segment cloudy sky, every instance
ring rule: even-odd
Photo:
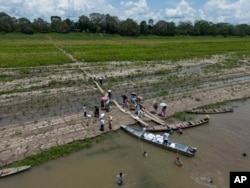
[[[152,18],[155,22],[161,20],[178,22],[181,21],[188,21],[202,20],[212,21],[213,23],[224,22],[234,24],[239,24],[243,23],[250,24],[250,0],[0,0],[0,12],[4,12],[11,16],[18,18],[23,17],[27,18],[32,21],[36,18],[41,18],[50,22],[50,16],[59,16],[63,19],[69,18],[72,20],[77,21],[80,15],[90,16],[88,15],[94,12],[96,13],[109,14],[113,16],[118,16],[119,20],[124,20],[128,18],[131,18],[138,22],[138,23],[143,20],[147,21]]]

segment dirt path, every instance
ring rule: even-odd
[[[29,115],[41,114],[48,110],[51,103],[55,106],[65,102],[64,106],[58,106],[57,111],[63,110],[66,108],[74,108],[81,105],[78,100],[92,100],[92,97],[98,98],[103,95],[98,90],[97,86],[89,77],[94,73],[98,76],[106,76],[105,82],[109,87],[128,92],[132,87],[146,94],[153,83],[165,81],[165,74],[158,78],[157,76],[151,75],[152,71],[161,70],[163,67],[169,69],[176,69],[176,67],[183,67],[187,70],[194,69],[212,64],[218,63],[222,60],[218,57],[207,60],[201,60],[196,62],[180,61],[176,65],[165,63],[155,64],[153,69],[150,69],[151,62],[143,68],[144,72],[145,80],[140,73],[139,75],[141,79],[130,82],[122,80],[108,83],[109,79],[108,71],[96,74],[95,68],[91,69],[89,63],[77,62],[72,56],[68,56],[78,63],[73,63],[69,66],[52,66],[36,68],[30,68],[27,75],[23,73],[18,69],[2,69],[1,74],[6,76],[6,80],[0,83],[0,89],[1,93],[0,98],[1,105],[0,110],[0,123],[6,121],[7,118],[12,119],[20,117],[25,117]],[[124,113],[114,104],[110,113],[113,117],[113,130],[108,130],[108,114],[106,111],[105,122],[105,132],[99,131],[99,119],[94,117],[85,118],[81,111],[70,113],[55,114],[55,112],[43,117],[24,120],[17,123],[10,123],[6,126],[1,126],[0,131],[0,166],[8,164],[22,159],[28,156],[48,149],[53,146],[63,145],[78,140],[94,137],[119,129],[121,124],[131,124],[135,123],[135,119],[129,114]],[[180,79],[185,78],[180,83],[176,84],[176,80],[166,80],[167,84],[155,89],[160,91],[167,87],[178,88],[183,88],[183,82],[191,80],[191,84],[198,80],[200,84],[210,81],[225,80],[218,83],[220,84],[210,84],[205,87],[200,87],[189,85],[188,89],[183,90],[156,97],[151,97],[143,102],[144,107],[149,111],[153,111],[153,100],[168,102],[168,116],[184,110],[213,103],[250,97],[250,79],[239,79],[234,81],[226,82],[227,79],[248,77],[250,73],[248,65],[250,61],[247,59],[243,67],[234,68],[233,70],[224,70],[221,72],[209,72],[205,74],[198,70],[199,75],[196,77],[191,77],[195,73],[191,72],[188,78],[186,74],[180,75]],[[121,71],[117,67],[112,73],[111,77],[115,79],[121,75],[125,78],[138,70],[141,66],[128,66]],[[150,119],[145,116],[142,120],[150,124]],[[101,89],[103,94],[106,90],[107,86],[105,83]],[[120,62],[111,62],[108,66],[116,65]],[[10,79],[13,75],[17,76],[13,79]],[[87,76],[86,72],[92,73]],[[87,95],[87,98],[80,98]],[[75,102],[71,98],[76,98]]]

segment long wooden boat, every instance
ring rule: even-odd
[[[186,113],[202,114],[215,114],[222,113],[233,112],[233,108],[228,108],[214,109],[210,109],[198,108],[194,108],[196,109],[186,110]]]
[[[163,136],[159,135],[156,135],[152,133],[134,128],[130,126],[122,125],[121,128],[128,133],[133,136],[140,139],[141,140],[155,145],[171,151],[177,152],[179,153],[191,157],[189,156],[194,156],[195,153],[197,148],[182,144],[176,141],[169,139],[167,144],[164,144],[163,141]]]
[[[8,176],[22,172],[27,170],[31,168],[31,166],[22,166],[18,167],[9,168],[1,169],[0,172],[0,178]]]
[[[209,122],[209,117],[204,117],[204,118],[192,121],[182,122],[174,124],[168,124],[164,126],[162,125],[158,125],[147,127],[146,130],[150,132],[155,132],[170,131],[171,129],[174,130],[178,130],[179,128],[184,129],[194,127],[205,124]]]

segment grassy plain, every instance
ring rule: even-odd
[[[234,53],[241,56],[244,55],[249,55],[250,43],[250,38],[248,37],[241,38],[237,37],[230,37],[226,38],[222,37],[160,37],[152,36],[130,37],[123,37],[116,35],[97,34],[75,33],[69,34],[37,34],[33,35],[11,34],[0,35],[0,67],[21,67],[55,65],[63,64],[73,62],[67,56],[60,51],[58,47],[62,48],[75,57],[78,61],[93,62],[116,61],[155,61],[166,60],[177,61],[182,59],[205,58],[215,54],[221,54]]]

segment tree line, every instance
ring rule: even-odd
[[[99,33],[118,34],[122,36],[132,36],[147,35],[168,36],[185,35],[196,36],[250,36],[250,25],[244,24],[233,25],[229,23],[214,23],[204,20],[197,20],[193,23],[190,21],[180,21],[177,25],[173,22],[168,22],[164,20],[160,20],[155,23],[153,19],[149,19],[148,21],[142,21],[138,24],[137,22],[130,18],[125,20],[121,20],[116,16],[112,16],[108,14],[92,13],[89,16],[81,15],[76,22],[67,18],[63,20],[60,16],[51,16],[50,23],[40,18],[34,19],[33,22],[28,19],[24,17],[20,18],[12,17],[4,12],[0,12],[0,33],[7,33],[18,32],[27,34],[42,33],[48,33],[52,32],[59,33],[82,32],[95,33]]]

